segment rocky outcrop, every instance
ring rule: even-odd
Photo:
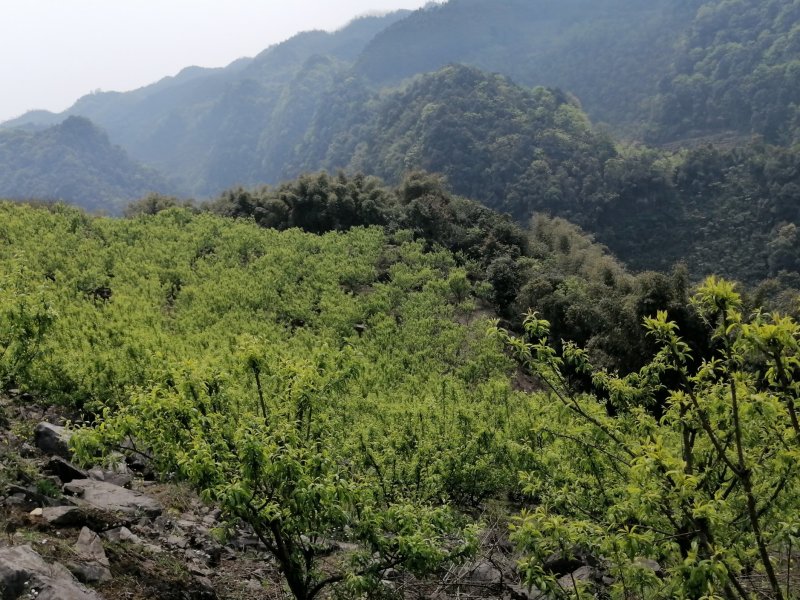
[[[88,478],[88,474],[65,459],[60,456],[53,456],[45,466],[45,471],[54,475],[60,479],[64,484],[77,479],[84,479]]]
[[[3,600],[20,600],[24,598],[35,598],[39,600],[102,600],[101,596],[80,584],[65,567],[57,563],[49,564],[28,545],[0,548],[0,588]]]
[[[89,479],[71,481],[64,485],[65,492],[76,497],[77,501],[103,511],[114,513],[121,513],[130,517],[139,516],[155,517],[161,514],[163,508],[158,501],[141,493],[106,482]]]

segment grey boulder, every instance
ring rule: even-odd
[[[85,587],[75,580],[68,570],[58,563],[49,564],[28,545],[0,548],[0,588],[3,600],[16,600],[26,598],[37,598],[37,600],[102,600],[101,596]]]
[[[64,427],[45,422],[41,422],[36,427],[34,431],[34,442],[39,449],[46,454],[59,456],[66,459],[70,459],[70,453],[68,445],[71,436],[71,432]]]
[[[121,513],[128,516],[140,516],[155,517],[161,514],[163,508],[158,501],[141,493],[124,488],[107,482],[86,479],[73,481],[64,485],[65,492],[76,496],[80,502],[103,511],[115,513]]]
[[[97,534],[86,527],[83,527],[74,548],[77,560],[69,565],[71,571],[84,583],[106,582],[112,578],[109,561],[105,553],[101,539]]]

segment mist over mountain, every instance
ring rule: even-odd
[[[61,124],[40,130],[0,130],[0,189],[3,197],[15,199],[64,200],[76,203],[90,210],[119,213],[127,203],[149,192],[158,191],[168,193],[174,188],[170,182],[156,171],[132,160],[122,148],[112,145],[104,132],[85,118],[69,117]]]
[[[253,141],[247,137],[260,132],[268,121],[266,115],[278,105],[285,87],[309,58],[318,55],[330,56],[335,61],[352,61],[377,31],[406,15],[409,11],[398,11],[382,16],[361,17],[336,32],[311,31],[299,34],[282,43],[271,46],[255,57],[241,59],[224,68],[212,69],[188,67],[175,76],[131,92],[102,92],[84,96],[60,116],[40,111],[27,114],[3,124],[4,128],[57,123],[69,114],[86,117],[107,131],[114,143],[123,146],[133,157],[177,177],[186,193],[198,194],[217,193],[221,188],[217,182],[207,182],[206,170],[218,154],[239,153]],[[234,172],[222,186],[240,181]]]
[[[647,101],[656,93],[659,80],[671,64],[676,37],[691,23],[695,9],[702,3],[670,0],[606,0],[599,2],[588,0],[453,0],[413,14],[376,35],[359,58],[355,70],[377,84],[394,83],[419,73],[435,70],[449,63],[461,63],[508,75],[522,85],[559,87],[576,95],[592,118],[626,128],[632,128],[647,115]]]

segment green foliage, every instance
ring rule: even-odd
[[[361,176],[308,175],[274,189],[230,190],[208,207],[211,211],[229,216],[254,217],[261,225],[278,229],[300,225],[315,232],[344,229],[357,225],[381,224],[395,241],[401,243],[416,236],[429,247],[443,247],[453,252],[457,263],[463,269],[468,281],[449,281],[453,300],[460,302],[468,284],[474,284],[478,297],[520,328],[519,315],[532,306],[552,322],[555,339],[568,339],[589,347],[597,363],[627,372],[637,369],[655,352],[640,329],[641,318],[657,310],[674,309],[681,325],[694,332],[698,327],[681,308],[688,299],[688,273],[679,267],[670,275],[646,273],[633,277],[599,245],[562,219],[536,218],[529,233],[507,219],[473,202],[451,194],[440,177],[414,171],[395,189],[383,187],[378,180]],[[389,274],[385,264],[379,264],[380,278]],[[271,209],[277,204],[283,208],[280,212]]]
[[[746,134],[755,133],[774,143],[789,144],[800,142],[800,122],[797,99],[800,91],[800,3],[794,0],[715,0],[703,2],[676,51],[670,71],[665,75],[655,102],[656,112],[653,135],[658,139],[671,139],[713,132],[732,130]]]
[[[432,4],[375,36],[357,61],[356,70],[376,82],[389,83],[458,63],[504,74],[527,86],[543,85],[560,88],[576,94],[594,119],[628,126],[646,117],[646,102],[656,91],[659,78],[669,67],[675,40],[691,21],[697,2],[680,2],[625,0],[562,0],[558,2],[547,0],[451,0],[444,3]]]
[[[609,201],[596,223],[580,222],[633,268],[667,269],[676,261],[686,262],[695,277],[716,273],[752,284],[791,268],[798,250],[791,233],[791,225],[798,222],[797,206],[799,150],[752,144],[727,151],[709,146],[695,149],[675,156],[647,150],[630,152],[605,164]]]
[[[654,360],[638,372],[623,378],[593,367],[584,352],[569,344],[559,353],[548,343],[549,324],[531,312],[526,319],[524,340],[499,331],[518,361],[550,389],[532,415],[537,466],[525,474],[526,492],[536,500],[536,507],[523,513],[514,525],[514,539],[529,554],[523,564],[530,582],[556,591],[553,575],[542,567],[551,552],[568,555],[580,547],[605,560],[613,576],[612,597],[661,598],[751,597],[760,587],[774,599],[792,595],[776,574],[780,558],[797,527],[797,494],[800,481],[795,466],[800,436],[796,411],[799,329],[796,322],[786,316],[757,313],[747,320],[740,311],[742,302],[731,283],[710,277],[698,291],[691,304],[705,324],[713,351],[707,359],[697,360],[664,310],[645,320],[645,326],[660,348]],[[606,398],[578,394],[569,384],[566,367],[591,375]],[[664,390],[667,394],[666,410],[659,418],[651,411],[655,397]],[[657,560],[664,568],[664,580],[657,578],[646,560]]]
[[[168,209],[177,207],[192,208],[193,204],[189,201],[184,201],[172,196],[167,196],[157,193],[151,193],[141,198],[129,203],[125,208],[123,212],[126,217],[132,217],[144,215],[154,215],[160,212]]]
[[[234,182],[254,185],[277,181],[319,168],[369,173],[398,186],[416,169],[444,174],[454,192],[478,200],[491,209],[509,213],[522,224],[537,212],[568,219],[591,233],[634,270],[669,270],[677,262],[685,262],[695,278],[715,273],[755,284],[767,277],[783,283],[797,261],[798,245],[790,227],[797,224],[798,150],[753,142],[734,148],[705,146],[696,140],[692,150],[680,152],[614,145],[609,135],[593,127],[575,96],[557,89],[520,87],[505,77],[454,64],[416,77],[397,89],[375,90],[338,60],[308,56],[272,82],[262,81],[261,60],[227,72],[218,85],[231,87],[206,120],[190,114],[159,119],[159,126],[177,126],[152,142],[152,151],[171,155],[150,157],[150,164],[161,164],[172,176],[192,183],[192,191],[209,195]],[[231,189],[218,203],[223,214],[252,216],[262,225],[278,228],[298,226],[314,233],[366,224],[388,225],[399,220],[384,211],[381,186],[369,177],[350,176],[346,181],[304,176],[270,190]],[[404,200],[406,225],[428,237],[444,237],[437,229],[452,209],[441,202]],[[418,14],[437,22],[441,15],[460,10],[495,10],[483,2],[456,2]],[[674,12],[693,19],[692,1],[671,7],[624,4],[623,8]],[[52,139],[52,133],[7,132],[8,139]],[[535,12],[537,3],[503,2],[504,10]],[[25,180],[43,183],[57,172],[59,185],[69,179],[59,168],[48,168],[47,176]],[[26,172],[15,163],[9,172],[16,183]],[[35,185],[25,194],[53,195]],[[15,184],[0,190],[19,196],[21,188]],[[474,233],[468,224],[461,224],[460,237]],[[102,163],[102,172],[115,172],[116,166]],[[182,85],[199,84],[186,73]],[[187,133],[188,121],[203,131]],[[158,206],[140,206],[134,210],[158,210]],[[182,144],[199,144],[199,150],[185,148]],[[424,193],[430,199],[442,193]]]
[[[8,389],[25,382],[33,362],[41,355],[42,349],[41,343],[52,324],[55,315],[50,303],[47,284],[43,281],[38,283],[31,280],[22,260],[16,256],[11,256],[4,266],[3,274],[0,278],[0,390]]]
[[[351,80],[334,91],[296,150],[286,175],[323,167],[375,174],[394,184],[407,185],[408,170],[422,169],[443,174],[454,192],[474,199],[523,223],[537,212],[568,219],[593,234],[617,256],[636,270],[670,270],[676,262],[685,262],[695,278],[717,273],[753,284],[791,269],[799,249],[790,227],[797,223],[798,151],[755,142],[732,150],[705,146],[679,153],[636,147],[615,147],[609,137],[594,130],[573,99],[561,92],[539,88],[528,91],[499,76],[492,76],[465,67],[451,66],[417,79],[400,91],[389,94],[351,98],[358,83]],[[387,224],[393,215],[379,215],[386,200],[378,195],[361,207],[367,188],[357,194],[341,190],[345,185],[302,178],[278,189],[285,193],[260,193],[259,215],[243,206],[226,214],[251,214],[262,224],[275,227],[297,225],[311,231],[345,228],[353,224]],[[424,203],[407,200],[405,227],[413,228],[429,238],[443,238],[437,230],[452,211],[431,199],[444,194],[430,190]]]
[[[453,65],[419,78],[399,91],[354,102],[328,102],[298,150],[298,169],[286,175],[321,167],[366,172],[396,183],[409,171],[420,169],[443,174],[457,193],[479,200],[490,207],[524,220],[535,210],[543,210],[570,202],[574,193],[590,196],[601,182],[597,175],[603,162],[615,152],[609,137],[593,130],[575,100],[562,92],[543,88],[525,89],[498,75],[490,75],[473,68]],[[337,88],[331,97],[345,93]],[[312,161],[302,161],[303,156],[312,157]]]
[[[517,488],[516,474],[530,458],[519,440],[524,437],[523,405],[507,378],[512,366],[497,343],[484,337],[485,321],[464,316],[470,309],[468,280],[451,253],[399,233],[394,240],[379,228],[358,228],[317,236],[293,228],[283,232],[176,207],[121,220],[91,218],[65,206],[52,210],[1,203],[0,265],[14,286],[3,284],[2,292],[24,303],[25,315],[44,305],[52,319],[25,348],[24,368],[15,369],[16,384],[83,413],[95,427],[73,436],[76,452],[88,461],[131,445],[150,456],[162,477],[186,481],[223,507],[230,522],[246,521],[261,535],[297,597],[311,598],[330,584],[354,596],[380,585],[379,571],[390,566],[422,576],[461,558],[475,547],[475,525],[456,511]],[[321,564],[332,542],[356,542],[335,565],[322,569]],[[19,331],[18,304],[3,302],[8,322]]]

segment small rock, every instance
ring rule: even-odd
[[[506,586],[513,600],[542,600],[546,597],[539,589],[534,586],[528,587],[521,584],[511,584]]]
[[[86,527],[83,527],[74,548],[78,560],[70,565],[71,569],[79,579],[85,583],[105,582],[112,579],[109,561],[106,555],[100,538],[97,534]]]
[[[157,529],[163,531],[171,530],[173,527],[173,522],[169,517],[165,515],[161,515],[156,518],[153,522],[153,526]]]
[[[202,577],[210,577],[214,572],[213,570],[203,565],[195,563],[189,564],[189,570],[191,574]]]
[[[131,532],[128,528],[123,526],[115,529],[109,530],[103,533],[103,536],[110,541],[115,543],[124,542],[129,542],[139,544],[143,542],[138,536]]]
[[[210,530],[211,529],[202,525],[199,525],[195,527],[195,531],[194,532],[196,537],[208,537],[211,535]]]
[[[19,453],[22,458],[34,458],[37,454],[37,450],[31,444],[27,442],[23,442],[20,448]]]
[[[70,453],[68,444],[71,434],[65,427],[55,425],[45,422],[41,422],[36,427],[34,433],[34,443],[44,454],[60,456],[66,459],[70,459]]]
[[[572,551],[552,554],[545,560],[542,566],[545,571],[560,576],[572,573],[581,567],[590,564],[588,554],[575,547]]]
[[[166,542],[167,545],[177,547],[183,549],[188,548],[188,542],[185,538],[175,535],[171,535],[167,537]]]
[[[195,579],[196,584],[200,587],[199,594],[196,591],[195,596],[205,598],[217,598],[212,581],[208,577],[200,576],[196,576]]]
[[[88,474],[60,456],[52,456],[45,467],[45,470],[55,475],[64,483],[68,483],[74,480],[81,479],[87,479]]]
[[[105,481],[105,477],[104,472],[101,468],[97,467],[93,467],[93,468],[87,471],[89,478],[99,481]]]
[[[206,542],[203,546],[204,551],[208,557],[206,562],[211,567],[218,567],[221,561],[223,551],[230,550],[215,542]]]
[[[152,474],[152,470],[150,461],[142,452],[138,450],[130,440],[126,440],[123,444],[123,448],[127,450],[125,457],[127,466],[132,470],[146,477]]]
[[[129,489],[133,480],[132,476],[126,473],[119,473],[111,471],[101,471],[98,477],[96,472],[94,473],[90,472],[89,474],[90,478],[100,481],[102,481],[125,488]]]
[[[48,524],[56,526],[72,526],[83,525],[86,517],[85,513],[81,508],[73,506],[61,506],[57,507],[47,507],[42,510],[42,517]]]
[[[23,511],[29,512],[38,507],[39,503],[32,499],[30,495],[23,492],[15,492],[4,499],[3,504],[7,507],[16,507]]]
[[[41,517],[43,514],[43,509],[41,508],[36,508],[29,513],[33,517]]]
[[[587,566],[583,566],[573,572],[562,577],[558,581],[558,583],[563,590],[575,590],[575,584],[579,582],[591,582],[596,579],[597,572],[594,568]]]
[[[251,549],[262,549],[262,545],[260,540],[255,536],[241,535],[229,541],[228,545],[237,550],[244,551]]]
[[[469,576],[470,580],[476,583],[489,584],[497,584],[502,582],[502,573],[490,562],[486,560],[482,560],[477,563],[470,569]]]

